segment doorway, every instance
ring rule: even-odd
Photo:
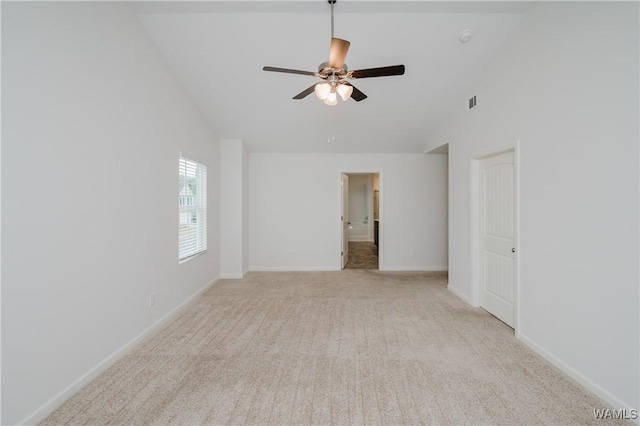
[[[374,172],[369,173],[359,172],[342,172],[341,178],[341,269],[380,269],[381,239],[381,184],[380,173]]]
[[[517,313],[517,255],[516,251],[517,233],[517,165],[515,148],[472,159],[472,271],[473,277],[472,292],[473,304],[481,307],[511,327],[515,329]]]

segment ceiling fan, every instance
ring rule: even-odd
[[[350,97],[359,102],[368,97],[346,80],[399,75],[403,75],[405,71],[405,65],[398,65],[356,70],[349,70],[344,62],[350,45],[349,41],[334,37],[334,5],[337,0],[327,0],[331,7],[331,43],[328,61],[320,64],[317,72],[299,70],[266,66],[262,69],[266,71],[305,75],[317,77],[324,81],[312,85],[292,98],[301,100],[313,92],[327,105],[332,106],[337,104],[338,94],[345,102]]]

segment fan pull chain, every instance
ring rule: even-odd
[[[329,135],[327,139],[327,143],[330,144],[335,141],[335,109],[333,108],[329,108],[328,112],[329,116],[329,121],[328,125]]]

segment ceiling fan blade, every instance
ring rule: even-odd
[[[316,84],[313,85],[293,97],[293,99],[302,99],[314,92]]]
[[[351,78],[355,79],[362,78],[380,77],[385,76],[403,75],[405,71],[405,65],[394,65],[396,66],[391,66],[358,70],[352,71],[349,73]]]
[[[345,59],[351,42],[342,39],[336,38],[332,38],[331,43],[328,66],[332,68],[339,69],[343,69]]]
[[[354,101],[359,102],[367,98],[367,95],[365,94],[350,83],[346,82],[343,84],[346,84],[352,87],[353,89],[351,96],[351,97]]]
[[[263,71],[277,72],[295,74],[305,75],[312,76],[317,76],[319,75],[315,72],[298,70],[292,69],[280,68],[274,67],[267,66],[263,67]]]

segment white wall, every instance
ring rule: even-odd
[[[222,139],[220,143],[220,215],[221,227],[220,231],[221,241],[221,278],[241,278],[248,267],[248,153],[241,139]]]
[[[243,144],[242,163],[242,169],[243,173],[242,178],[242,215],[243,219],[242,234],[242,270],[243,275],[249,270],[250,264],[250,260],[249,253],[250,247],[249,243],[250,239],[249,226],[249,212],[250,214],[249,205],[250,200],[249,183],[250,174],[249,171],[249,152]]]
[[[367,216],[371,217],[369,210],[370,199],[372,198],[372,190],[370,186],[370,175],[355,175],[353,174],[349,176],[349,221],[356,223],[361,223],[365,221]]]
[[[265,154],[250,153],[250,269],[275,270],[316,270],[339,269],[340,259],[340,173],[380,172],[382,201],[381,230],[382,240],[381,269],[421,270],[446,269],[446,220],[443,213],[446,208],[446,158],[442,156],[429,156],[420,154]],[[410,250],[415,250],[416,256],[410,257]]]
[[[518,328],[519,337],[616,407],[639,408],[639,302],[638,250],[639,69],[638,2],[545,2],[535,5],[495,59],[469,91],[469,96],[477,94],[478,107],[468,112],[462,108],[430,140],[427,150],[449,142],[450,165],[450,271],[450,287],[464,297],[470,297],[470,159],[476,155],[519,143],[520,218],[518,255],[520,260]]]
[[[33,418],[78,380],[217,277],[219,273],[218,146],[215,137],[156,52],[154,46],[132,12],[123,4],[83,2],[55,3],[2,2],[2,151],[2,267],[2,424],[13,424]],[[178,265],[177,164],[179,152],[209,166],[209,236],[208,253]],[[149,308],[149,293],[156,293],[156,305]]]

